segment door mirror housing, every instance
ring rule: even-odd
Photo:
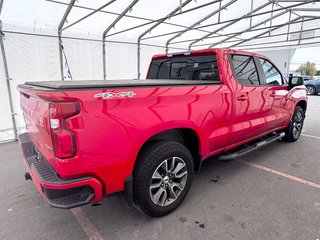
[[[293,77],[289,77],[289,90],[293,88],[294,87],[302,85],[304,85],[304,81],[303,77],[295,76],[291,76]]]

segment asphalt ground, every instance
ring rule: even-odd
[[[201,173],[196,175],[191,189],[186,199],[176,211],[166,217],[158,218],[151,218],[144,215],[134,208],[129,208],[116,197],[105,199],[99,207],[87,206],[70,210],[62,210],[49,207],[40,196],[31,181],[25,181],[23,175],[26,169],[21,159],[18,142],[0,144],[0,180],[1,184],[0,193],[0,239],[106,239],[140,239],[164,239],[168,240],[177,239],[242,239],[247,240],[268,239],[313,240],[320,239],[320,96],[310,96],[303,134],[297,142],[293,143],[276,142],[260,150],[234,161],[224,163],[211,159],[204,162]]]

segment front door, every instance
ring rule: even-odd
[[[256,58],[257,64],[260,68],[261,72],[262,84],[266,87],[266,91],[268,96],[269,109],[266,113],[266,130],[272,130],[282,126],[286,121],[289,117],[288,116],[290,113],[288,108],[286,108],[287,104],[286,97],[289,91],[287,86],[281,74],[277,68],[268,60],[263,58]]]

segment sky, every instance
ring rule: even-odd
[[[309,61],[312,63],[313,61],[316,65],[317,70],[320,70],[320,47],[312,47],[310,48],[300,48],[296,50],[292,58],[290,65],[290,70],[296,70],[300,65]]]

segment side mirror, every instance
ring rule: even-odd
[[[291,89],[296,86],[304,85],[304,81],[303,77],[293,76],[295,77],[289,77],[289,89]]]

